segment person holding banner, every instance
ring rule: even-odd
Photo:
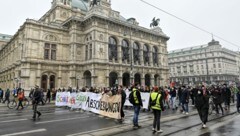
[[[125,115],[123,110],[125,101],[126,101],[126,95],[125,91],[122,86],[119,86],[118,89],[118,94],[122,95],[121,96],[121,113],[120,111],[121,117],[120,122],[121,124],[124,120]]]
[[[142,127],[140,126],[139,126],[138,122],[138,118],[141,106],[142,108],[143,106],[143,105],[140,92],[137,88],[138,84],[136,84],[131,87],[133,87],[132,92],[133,90],[133,95],[134,101],[133,106],[134,110],[133,123],[134,126],[132,127],[135,129]]]
[[[160,128],[160,123],[161,111],[164,111],[163,101],[161,93],[159,93],[159,91],[158,87],[154,87],[153,91],[150,96],[150,101],[151,109],[152,109],[154,114],[153,127],[152,129],[154,133],[156,132],[161,133],[164,131],[161,129]],[[157,131],[156,129],[157,126]]]

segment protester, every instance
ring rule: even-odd
[[[219,110],[218,107],[220,107],[222,114],[223,116],[224,114],[224,113],[222,105],[222,97],[221,99],[222,93],[221,95],[220,88],[218,87],[214,87],[214,89],[212,93],[213,101],[214,104],[216,108],[216,113],[219,114]]]
[[[204,86],[201,87],[203,88],[199,88],[196,96],[195,102],[195,106],[197,109],[200,119],[202,122],[202,127],[205,128],[206,128],[206,124],[208,120],[208,116],[209,104],[209,95],[206,90]]]
[[[3,100],[4,92],[0,87],[0,102],[4,101]]]
[[[5,93],[5,98],[3,102],[4,104],[7,100],[9,104],[10,100],[9,101],[10,94],[10,90],[8,88]]]
[[[46,99],[46,103],[48,101],[50,104],[51,96],[51,92],[49,88],[47,91]]]
[[[229,88],[228,88],[226,84],[223,85],[222,94],[225,105],[225,110],[230,110],[230,104],[231,96],[231,92]]]
[[[183,112],[181,113],[188,115],[189,113],[188,102],[189,104],[189,89],[186,88],[186,86],[182,86],[182,91],[183,89],[181,98],[182,100],[181,99],[182,103],[182,108]]]
[[[125,115],[123,110],[124,104],[126,100],[126,95],[125,91],[122,86],[119,86],[118,90],[118,94],[122,95],[121,96],[121,109],[120,113],[121,117],[120,122],[123,122],[124,120]]]
[[[237,102],[236,106],[238,114],[239,112],[240,114],[240,87],[238,87],[238,88],[235,93],[236,93]]]
[[[23,89],[19,89],[22,90],[18,92],[18,102],[19,102],[17,107],[17,111],[21,105],[22,108],[20,109],[24,109],[23,105],[22,104],[22,103],[24,99],[24,93]]]
[[[33,103],[32,101],[33,105],[33,111],[34,109],[33,116],[34,121],[36,118],[36,112],[38,115],[38,119],[41,115],[41,112],[38,111],[37,108],[38,105],[41,100],[41,92],[39,88],[40,87],[36,85],[35,88],[35,90],[33,96]]]
[[[140,126],[139,126],[138,122],[138,118],[140,110],[141,107],[143,106],[140,92],[137,88],[137,85],[139,84],[136,84],[132,86],[133,90],[132,88],[134,101],[133,107],[134,109],[133,124],[134,125],[133,128],[136,129],[142,127]]]
[[[160,123],[161,111],[164,111],[163,101],[162,98],[163,100],[161,93],[159,93],[159,91],[158,87],[154,87],[153,91],[150,95],[150,98],[151,108],[153,111],[154,115],[153,126],[152,130],[155,132],[162,133],[163,131],[164,130],[160,129]],[[157,130],[156,128],[157,126]]]

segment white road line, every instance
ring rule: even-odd
[[[0,121],[0,125],[2,123],[4,123],[17,122],[22,121],[29,120],[27,119],[18,119],[14,120],[10,120],[4,121]]]
[[[71,118],[65,119],[53,120],[40,122],[36,122],[35,124],[43,124],[47,123],[58,122],[70,120],[81,119],[82,118],[91,117],[89,116],[83,116],[81,117]]]
[[[0,136],[15,136],[27,134],[34,133],[48,131],[45,129],[38,129],[34,130],[26,131],[14,133],[1,135]]]

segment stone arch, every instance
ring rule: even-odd
[[[128,72],[124,72],[122,76],[122,80],[123,86],[130,86],[130,73]]]
[[[139,73],[135,73],[134,78],[134,83],[137,84],[141,85],[141,74]]]
[[[84,72],[83,75],[84,81],[84,85],[90,87],[92,86],[92,82],[91,81],[92,75],[90,71],[88,70]]]
[[[114,71],[113,71],[109,73],[109,87],[112,87],[117,85],[118,83],[118,73]]]
[[[145,74],[144,78],[145,82],[145,86],[150,86],[151,84],[151,75],[149,74]]]
[[[43,35],[43,40],[47,41],[56,42],[60,42],[60,39],[57,35],[53,34],[52,34],[47,33]]]

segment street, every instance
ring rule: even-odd
[[[26,109],[17,111],[8,109],[5,105],[1,104],[0,107],[0,136],[13,136],[17,135],[30,136],[42,136],[47,135],[56,136],[97,136],[104,135],[125,136],[132,135],[136,136],[151,135],[158,135],[152,133],[151,126],[153,118],[152,112],[145,111],[140,113],[139,121],[142,128],[135,130],[132,129],[132,121],[133,111],[130,109],[125,110],[126,117],[124,123],[120,124],[117,120],[104,117],[90,112],[76,111],[72,111],[69,109],[64,107],[58,108],[53,104],[47,104],[43,106],[40,105],[39,108],[43,114],[40,118],[35,121],[32,120],[32,111],[30,106]],[[189,115],[183,115],[179,111],[169,109],[162,113],[161,123],[161,127],[164,131],[161,135],[181,136],[196,135],[208,136],[209,135],[225,135],[238,136],[239,134],[237,130],[239,125],[239,121],[240,115],[234,112],[236,108],[232,106],[230,112],[222,118],[222,116],[213,114],[209,116],[210,122],[207,123],[207,129],[201,129],[201,123],[198,116],[197,112],[191,106]]]

